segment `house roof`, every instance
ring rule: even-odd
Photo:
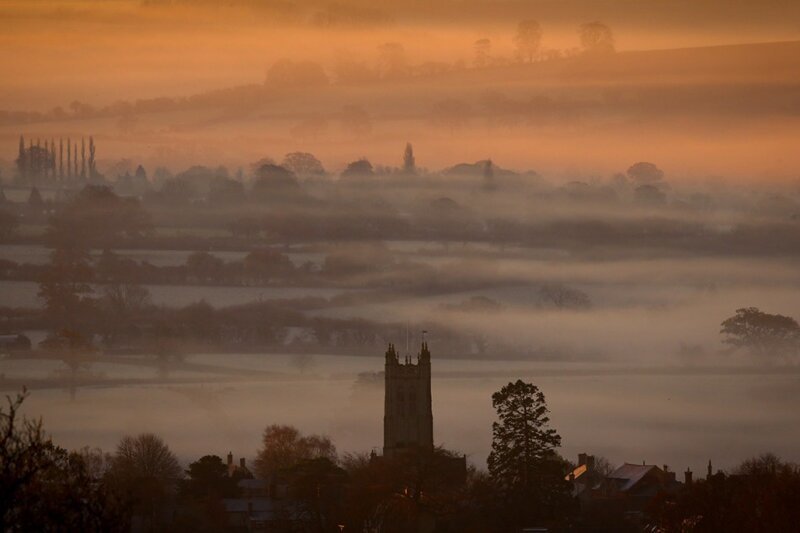
[[[641,465],[626,463],[612,472],[608,477],[610,479],[616,480],[620,482],[619,490],[624,491],[630,490],[650,472],[654,469],[659,469],[654,465]]]
[[[570,477],[576,481],[581,475],[585,474],[588,470],[588,466],[585,464],[577,467],[569,474],[566,476],[566,480],[570,481]]]

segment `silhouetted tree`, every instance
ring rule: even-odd
[[[303,436],[297,429],[291,426],[272,424],[265,429],[262,440],[262,447],[258,452],[255,462],[255,469],[257,474],[266,478],[282,470],[289,469],[306,460],[320,458],[326,458],[332,461],[336,461],[336,449],[329,437],[318,435]]]
[[[562,441],[556,430],[549,427],[548,410],[544,395],[535,385],[516,380],[492,395],[492,403],[497,412],[499,421],[493,423],[492,450],[487,460],[490,475],[497,485],[514,524],[520,526],[528,524],[532,521],[553,519],[569,505],[569,486],[565,481],[566,468],[563,461],[555,454]]]
[[[46,312],[50,319],[53,326],[60,327],[77,327],[82,321],[92,306],[91,294],[93,289],[89,283],[92,274],[90,266],[88,253],[83,249],[75,247],[62,247],[54,250],[51,254],[51,259],[39,284],[38,296],[44,301]]]
[[[178,460],[163,440],[154,434],[144,433],[136,436],[125,436],[118,444],[107,477],[114,488],[132,501],[136,513],[142,517],[148,529],[156,528],[160,521],[160,512],[169,502],[175,486],[181,477],[182,473]]]
[[[256,169],[254,181],[252,187],[251,193],[254,198],[261,202],[274,202],[301,201],[307,198],[295,175],[289,170],[279,165],[269,163],[265,163]]]
[[[580,26],[579,31],[581,45],[584,51],[590,53],[607,53],[614,52],[615,48],[615,44],[613,34],[610,28],[601,22],[595,21],[596,22],[585,23]]]
[[[534,20],[524,20],[519,23],[514,39],[514,43],[516,47],[516,52],[519,59],[524,62],[532,63],[534,59],[538,55],[541,44],[542,34],[542,29],[539,23]]]
[[[627,176],[632,180],[640,185],[644,184],[657,185],[664,179],[664,172],[654,164],[649,162],[637,162],[627,169]]]
[[[349,163],[346,168],[342,171],[341,176],[343,178],[357,178],[370,177],[374,175],[373,165],[365,158]]]
[[[726,336],[723,342],[738,348],[743,348],[760,357],[795,356],[800,352],[800,327],[794,318],[782,315],[765,313],[754,307],[736,309],[736,314],[722,322],[720,333]]]
[[[295,152],[286,154],[281,165],[292,172],[296,175],[303,178],[318,177],[325,175],[325,170],[322,164],[313,154],[305,152]]]
[[[232,498],[237,496],[237,483],[240,478],[229,477],[227,466],[219,456],[213,455],[207,455],[190,464],[185,473],[187,477],[182,484],[182,492],[187,496],[198,499],[209,498]]]

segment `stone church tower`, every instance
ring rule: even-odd
[[[433,450],[433,424],[431,394],[431,361],[427,343],[423,342],[416,364],[408,356],[401,362],[393,344],[389,345],[385,355],[385,400],[384,423],[384,445],[383,452],[386,457],[406,450]]]

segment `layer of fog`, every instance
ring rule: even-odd
[[[493,412],[489,396],[508,381],[522,375],[538,384],[546,394],[553,423],[564,439],[563,453],[570,458],[583,451],[605,455],[615,463],[644,461],[702,472],[709,458],[717,469],[731,466],[743,458],[767,450],[796,461],[795,443],[800,436],[797,410],[784,399],[797,395],[799,381],[795,373],[768,375],[714,375],[632,376],[620,375],[558,376],[549,366],[521,368],[519,363],[494,363],[491,378],[448,379],[437,376],[444,368],[469,370],[471,362],[444,362],[434,359],[433,403],[436,442],[467,454],[471,462],[483,465],[489,450]],[[383,390],[380,378],[371,385],[354,386],[355,371],[381,371],[383,357],[379,353],[373,358],[316,358],[303,375],[289,365],[282,369],[295,377],[261,383],[103,387],[80,389],[71,402],[65,389],[35,390],[25,407],[28,414],[43,415],[45,426],[61,446],[78,447],[88,444],[111,450],[122,435],[148,430],[161,435],[186,463],[210,452],[222,456],[229,452],[252,459],[259,444],[261,430],[270,423],[291,423],[305,431],[331,434],[340,451],[368,451],[381,446]],[[262,366],[268,357],[206,356],[202,360],[234,366]],[[292,359],[274,357],[288,365]]]

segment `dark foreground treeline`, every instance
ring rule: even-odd
[[[0,410],[0,530],[9,531],[222,531],[331,532],[350,531],[378,533],[436,532],[494,533],[529,530],[591,532],[760,532],[793,531],[800,516],[800,467],[769,454],[745,461],[728,473],[720,471],[697,480],[657,482],[658,476],[634,480],[641,487],[632,494],[621,472],[638,465],[625,465],[616,471],[605,460],[597,460],[590,485],[584,484],[587,473],[556,454],[562,438],[550,426],[544,397],[536,386],[518,381],[507,385],[491,397],[499,418],[492,428],[492,451],[487,460],[488,472],[466,464],[466,458],[444,448],[416,449],[384,456],[373,453],[339,454],[330,438],[320,435],[304,435],[292,426],[271,424],[264,430],[262,444],[251,464],[211,453],[194,460],[185,471],[166,443],[153,433],[123,437],[112,454],[88,447],[71,452],[59,447],[44,432],[40,424],[19,414],[25,394],[10,399]],[[668,472],[649,467],[663,476]],[[584,498],[588,486],[592,499]]]

